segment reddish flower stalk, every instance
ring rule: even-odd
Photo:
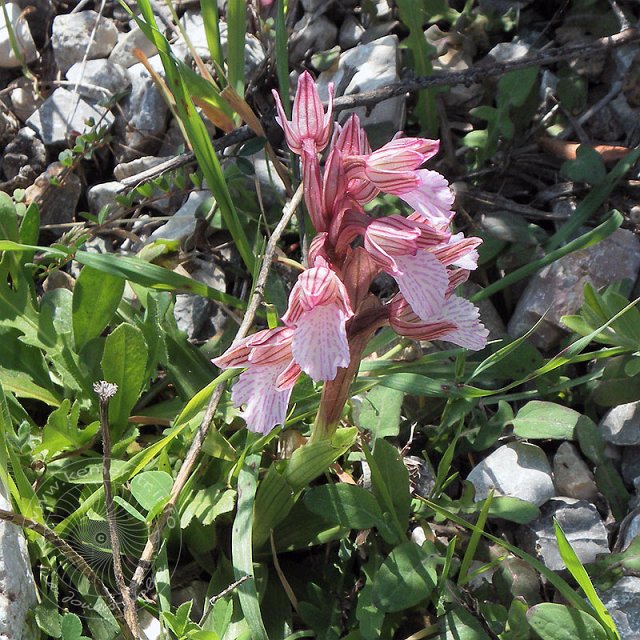
[[[213,362],[222,368],[246,367],[232,390],[232,402],[241,408],[249,430],[265,433],[285,421],[288,402],[297,378],[304,372],[314,380],[324,382],[319,410],[313,427],[312,440],[329,439],[336,430],[367,343],[377,329],[388,324],[400,335],[422,340],[444,339],[470,349],[482,349],[489,333],[480,322],[478,311],[470,302],[455,295],[454,291],[477,265],[479,239],[449,232],[454,197],[444,177],[421,166],[438,151],[439,141],[398,137],[373,152],[355,114],[342,129],[337,126],[330,145],[333,90],[325,114],[313,78],[306,72],[300,76],[291,121],[287,121],[279,97],[274,93],[280,123],[290,149],[301,157],[306,204],[318,235],[312,241],[308,258],[312,267],[301,274],[290,295],[288,309],[282,318],[283,326],[258,332],[235,345]],[[362,208],[381,192],[397,195],[415,210],[407,217],[397,214],[375,219]],[[379,273],[387,272],[397,282],[398,292],[390,301],[379,300],[369,289]],[[323,171],[319,154],[329,146]]]

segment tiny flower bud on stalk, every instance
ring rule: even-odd
[[[242,414],[250,430],[263,433],[284,422],[292,389],[302,372],[324,383],[319,410],[313,426],[312,441],[331,438],[338,425],[367,343],[378,329],[388,325],[400,335],[419,340],[444,339],[471,350],[483,349],[489,333],[481,323],[475,305],[453,293],[477,265],[477,247],[482,240],[450,233],[454,196],[445,178],[421,166],[438,152],[439,141],[398,136],[379,149],[373,152],[356,115],[352,115],[341,129],[337,124],[331,138],[333,89],[329,88],[329,104],[325,113],[312,77],[307,71],[300,76],[291,118],[288,122],[278,94],[274,92],[280,127],[291,150],[301,157],[305,202],[317,234],[310,245],[308,260],[312,266],[301,274],[291,292],[287,311],[282,318],[283,326],[259,332],[238,342],[213,362],[221,368],[245,367],[231,393],[234,406],[245,407]],[[377,218],[362,208],[382,192],[396,195],[415,210],[407,216],[396,214]],[[370,292],[374,279],[384,271],[397,282],[398,292],[386,302]],[[323,169],[319,154],[327,148]]]

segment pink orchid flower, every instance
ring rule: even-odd
[[[418,168],[439,151],[439,141],[420,138],[395,138],[379,149],[369,154],[350,155],[345,158],[347,177],[357,185],[359,191],[364,192],[364,185],[400,197],[436,229],[444,229],[448,226],[454,214],[451,210],[455,198],[447,181],[437,172]]]
[[[449,283],[447,265],[435,255],[434,249],[448,241],[449,237],[447,233],[435,231],[421,222],[404,218],[397,214],[372,221],[364,232],[364,247],[375,263],[395,279],[402,294],[415,313],[425,321],[437,314],[442,306]]]
[[[486,345],[489,332],[479,320],[479,310],[471,302],[456,295],[448,295],[439,311],[426,321],[418,317],[402,294],[398,294],[390,304],[390,326],[400,335],[417,340],[446,340],[459,346],[473,350],[482,350]]]
[[[336,376],[338,367],[347,367],[350,361],[349,348],[346,331],[346,323],[353,315],[345,286],[323,257],[318,256],[315,260],[314,266],[301,274],[291,292],[288,310],[282,318],[283,323],[293,330],[292,347],[293,358],[308,375],[315,380],[333,380]]]
[[[301,372],[300,367],[294,362],[291,349],[293,331],[285,327],[279,327],[275,329],[260,331],[234,344],[221,356],[213,360],[214,364],[222,369],[246,367],[233,386],[231,397],[234,407],[245,407],[241,414],[251,431],[266,434],[279,424],[284,424],[291,392]]]
[[[298,155],[302,155],[304,147],[315,154],[323,150],[329,142],[332,122],[333,96],[334,92],[332,83],[329,87],[329,105],[325,114],[314,80],[311,75],[306,71],[300,75],[292,111],[292,120],[288,121],[281,101],[277,92],[273,90],[278,115],[276,119],[284,131],[287,144],[292,151]]]

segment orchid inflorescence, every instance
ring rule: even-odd
[[[484,347],[489,333],[480,322],[478,308],[453,292],[477,266],[479,238],[450,233],[454,196],[445,178],[437,172],[420,167],[438,152],[439,141],[398,136],[374,152],[355,113],[342,127],[336,124],[332,133],[333,87],[329,87],[329,104],[325,113],[311,74],[304,72],[299,79],[290,122],[286,117],[279,95],[274,91],[280,126],[290,149],[301,158],[305,204],[317,233],[309,248],[308,268],[301,274],[291,292],[281,327],[260,331],[237,342],[213,362],[221,368],[246,367],[231,391],[234,407],[244,407],[243,416],[250,430],[264,434],[285,421],[291,391],[302,372],[325,384],[314,430],[327,437],[335,430],[367,342],[378,328],[389,325],[400,335],[419,340],[442,339],[476,351]],[[397,214],[376,219],[362,208],[382,192],[398,196],[414,210],[408,217]],[[386,302],[370,291],[373,280],[383,271],[397,282],[398,292]],[[328,148],[322,168],[319,155]]]

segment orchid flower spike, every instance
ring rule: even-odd
[[[329,104],[325,114],[316,85],[311,75],[306,70],[300,76],[294,101],[291,121],[287,120],[283,105],[277,92],[273,90],[278,115],[276,119],[284,131],[287,144],[292,151],[298,155],[303,155],[303,148],[313,153],[321,152],[328,144],[331,131],[334,89],[332,84],[329,85]]]

